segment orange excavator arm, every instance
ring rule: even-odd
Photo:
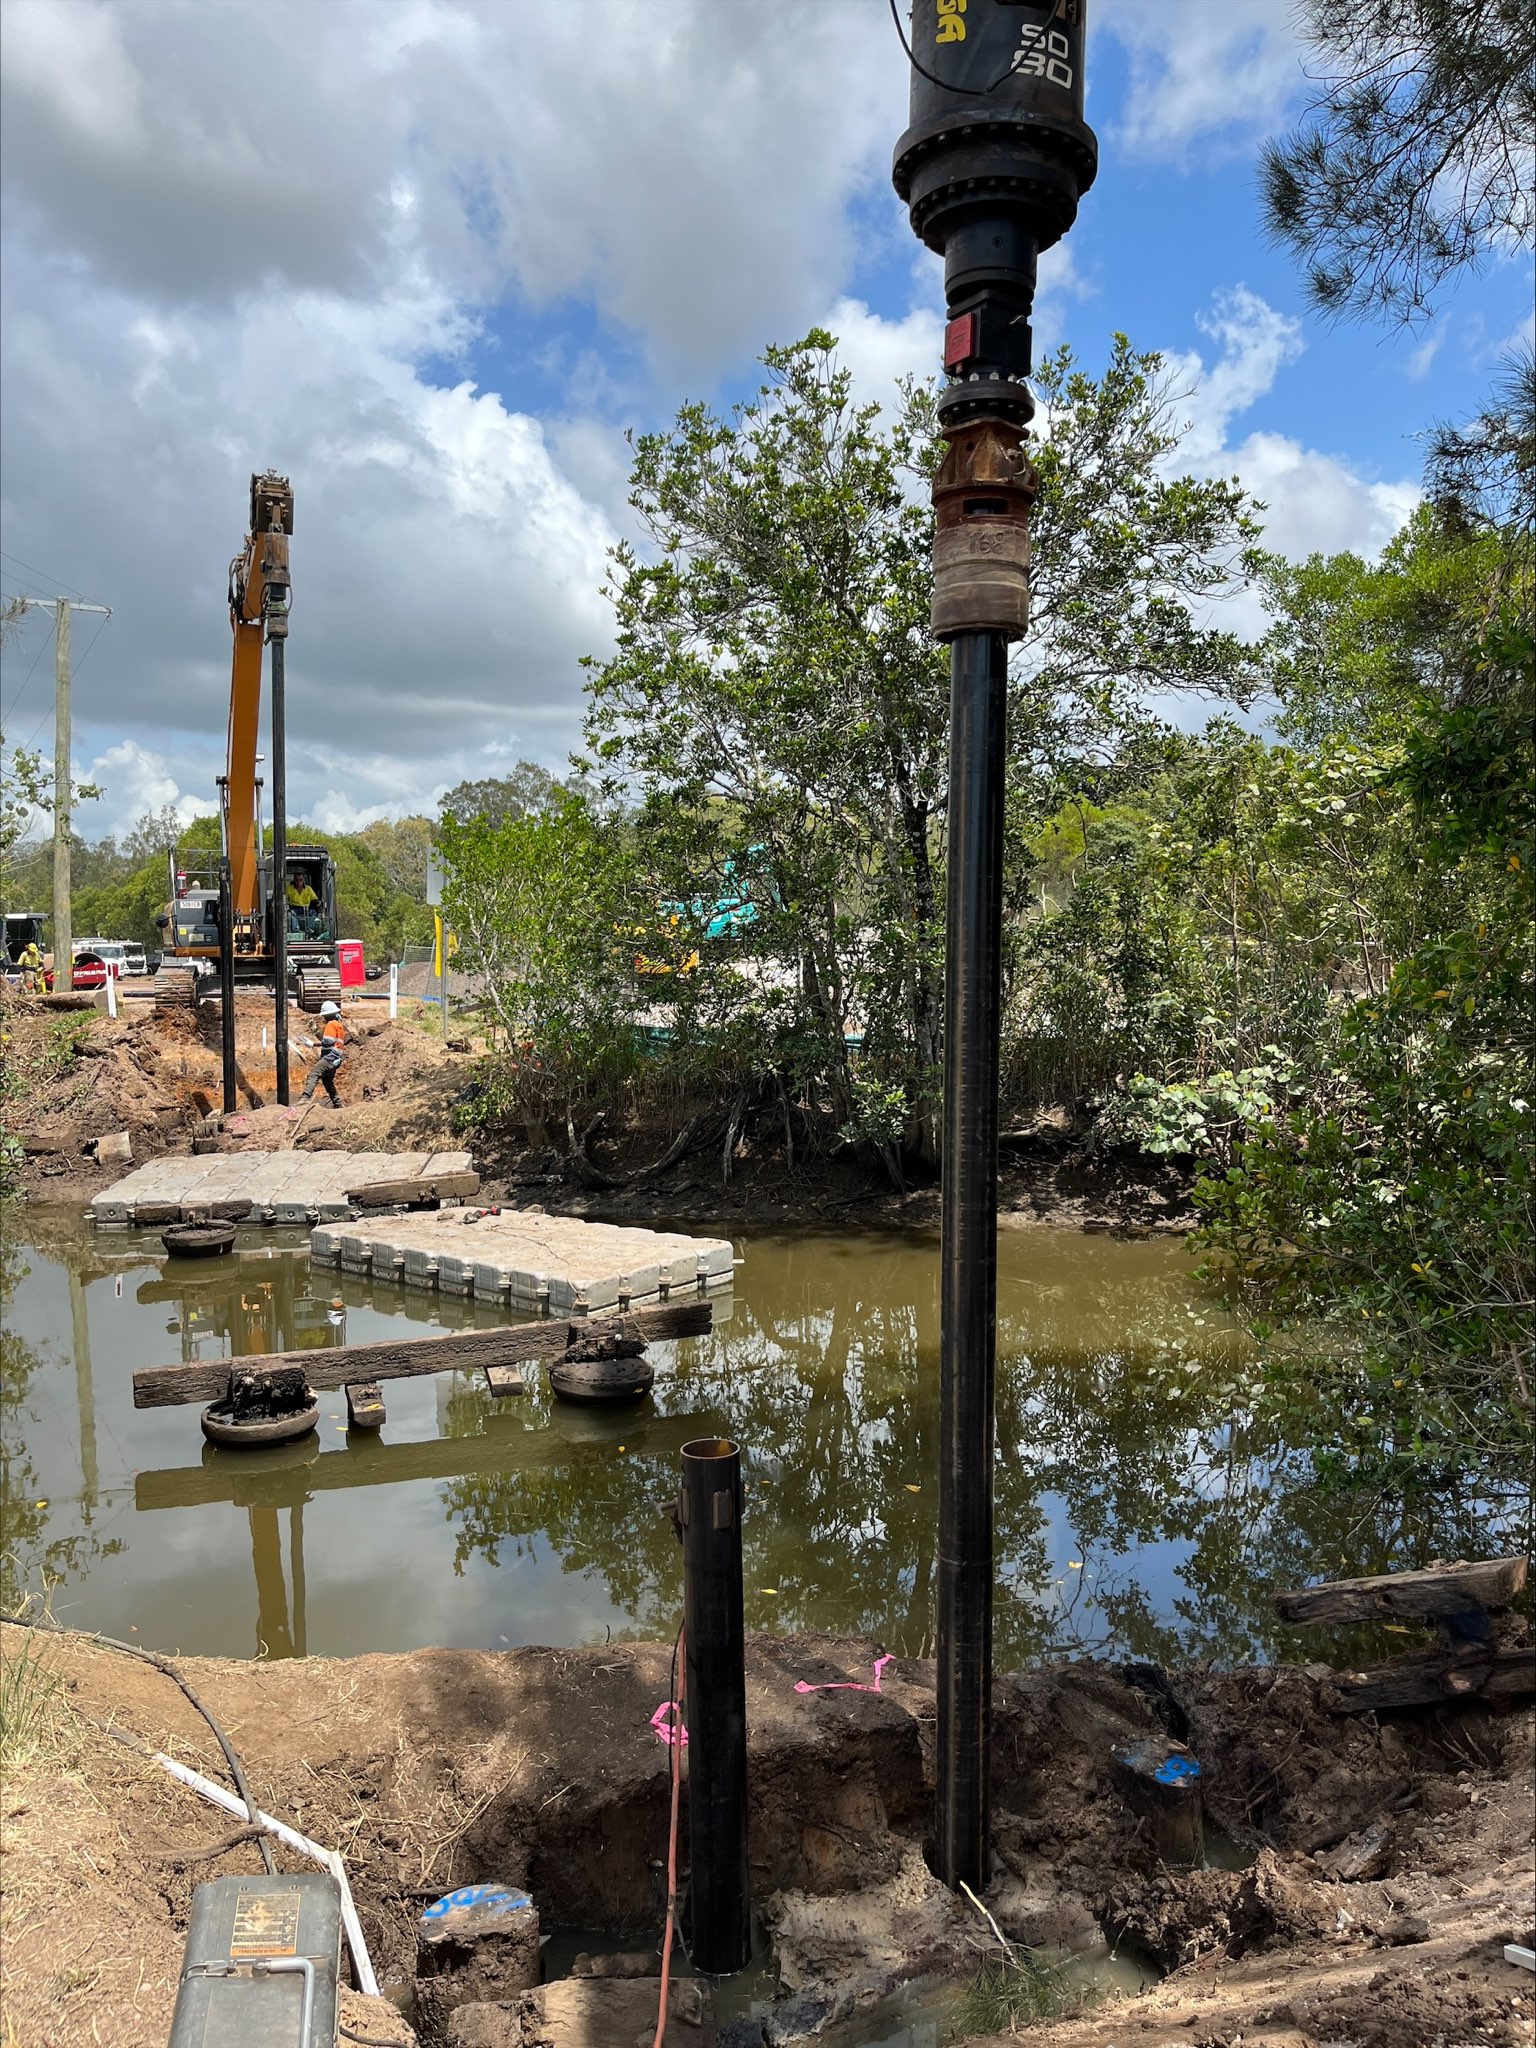
[[[259,860],[256,776],[264,641],[287,636],[289,597],[289,541],[293,528],[293,494],[288,478],[267,471],[251,478],[250,528],[242,550],[230,564],[229,596],[233,649],[224,795],[227,845],[230,862],[233,909],[237,920],[254,918],[259,910]]]

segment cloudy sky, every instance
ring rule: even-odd
[[[609,625],[599,589],[606,550],[626,527],[624,429],[661,424],[684,397],[731,399],[753,388],[756,351],[826,322],[870,384],[937,359],[940,265],[913,241],[887,176],[905,111],[906,65],[883,0],[5,0],[0,135],[4,140],[3,591],[108,603],[114,616],[76,622],[76,764],[107,790],[78,820],[91,837],[166,801],[211,808],[228,704],[225,565],[242,540],[251,469],[288,471],[297,496],[289,725],[291,810],[332,829],[432,805],[444,786],[528,756],[559,767],[579,735],[581,655],[604,652]],[[1295,273],[1258,236],[1254,152],[1306,92],[1287,0],[1095,0],[1088,113],[1101,138],[1101,173],[1068,246],[1046,260],[1039,332],[1098,367],[1115,328],[1176,361],[1189,392],[1188,466],[1242,477],[1268,504],[1271,542],[1289,551],[1380,548],[1413,503],[1425,423],[1473,408],[1502,345],[1529,320],[1529,269],[1512,265],[1466,282],[1430,329],[1404,335],[1320,326],[1303,312]],[[8,741],[48,743],[52,711],[51,625],[34,613],[5,650],[2,703]]]

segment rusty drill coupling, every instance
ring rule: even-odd
[[[936,512],[932,630],[943,641],[965,632],[990,631],[1021,639],[1028,627],[1029,514],[1038,490],[1038,478],[1024,451],[1021,426],[1002,418],[982,417],[954,427],[931,491]]]

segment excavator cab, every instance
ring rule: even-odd
[[[335,863],[323,846],[291,845],[287,848],[285,886],[274,895],[270,852],[261,860],[261,885],[267,923],[266,944],[269,956],[275,941],[277,916],[284,917],[289,971],[297,982],[301,1009],[316,1010],[323,999],[339,1000],[340,988],[336,949],[337,927]]]
[[[322,1000],[338,998],[335,863],[323,847],[301,845],[288,848],[287,883],[281,895],[281,911],[286,919],[288,969],[304,1009],[317,1009]],[[195,1003],[198,979],[216,973],[220,941],[219,871],[216,863],[190,861],[173,853],[170,857],[171,898],[157,923],[165,936],[162,973],[157,991],[157,1008]],[[274,903],[271,884],[272,858],[268,852],[259,863],[260,909],[254,914],[234,913],[234,966],[237,981],[247,983],[271,978],[279,905]]]

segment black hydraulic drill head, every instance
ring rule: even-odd
[[[1083,119],[1083,57],[1087,0],[912,0],[910,120],[894,154],[893,178],[918,237],[944,258],[948,321],[945,340],[946,388],[939,407],[945,429],[982,414],[1026,424],[1034,408],[1026,381],[1031,367],[1031,319],[1038,255],[1068,231],[1097,169],[1097,141]]]

